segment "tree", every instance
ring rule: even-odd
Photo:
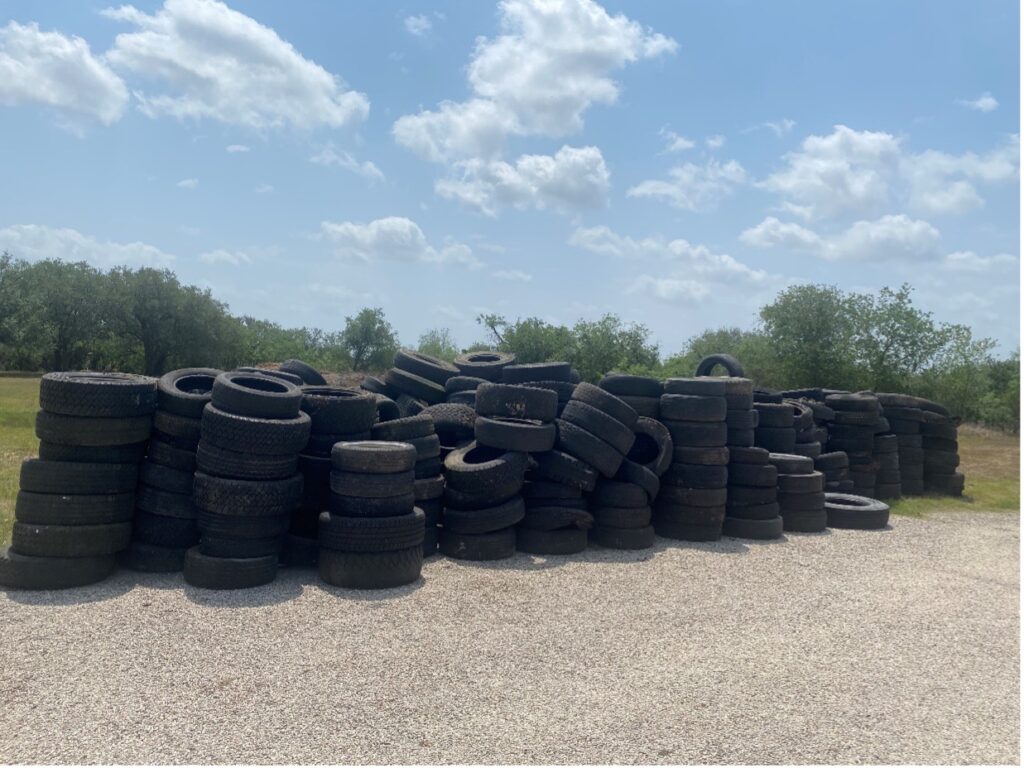
[[[387,321],[382,308],[364,308],[355,316],[346,318],[346,324],[338,339],[341,347],[345,350],[354,371],[363,372],[379,372],[389,367],[399,346],[395,331]]]
[[[575,344],[572,332],[564,326],[551,325],[539,318],[533,317],[512,322],[499,315],[480,315],[477,321],[486,328],[499,350],[515,353],[518,363],[529,363],[555,360],[572,362],[572,355]]]
[[[572,329],[573,347],[569,353],[569,360],[578,370],[585,381],[597,381],[608,372],[645,373],[657,367],[659,363],[659,346],[648,341],[650,332],[646,326],[634,323],[624,324],[617,315],[607,314],[596,321],[578,321]]]
[[[417,348],[419,352],[441,359],[451,361],[459,354],[459,349],[455,342],[450,330],[446,328],[428,330],[420,336]]]
[[[681,377],[692,377],[700,361],[709,354],[723,353],[731,355],[741,362],[748,377],[762,386],[784,388],[789,383],[779,372],[779,365],[775,352],[766,335],[758,331],[748,331],[733,327],[705,331],[688,339],[680,352],[667,358],[657,371],[658,378]]]

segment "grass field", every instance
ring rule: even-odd
[[[961,469],[966,476],[966,492],[963,498],[928,496],[910,498],[893,503],[893,513],[921,518],[929,512],[955,510],[1016,511],[1020,506],[1019,439],[1015,436],[967,425],[960,430]],[[36,454],[38,443],[34,433],[34,416],[38,406],[38,378],[0,378],[0,544],[9,541],[21,459]]]

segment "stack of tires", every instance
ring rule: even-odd
[[[654,419],[660,419],[660,399],[664,391],[662,382],[654,378],[616,373],[609,373],[599,381],[598,387],[613,394],[632,407],[638,416]]]
[[[955,496],[962,496],[965,485],[965,479],[963,474],[957,471],[960,461],[958,450],[958,432],[955,420],[942,412],[926,410],[922,412],[921,430],[924,465],[924,488],[926,492]]]
[[[827,448],[829,452],[844,451],[849,459],[849,479],[853,482],[854,494],[869,497],[874,496],[878,467],[874,455],[874,441],[878,422],[881,416],[881,406],[876,396],[868,393],[831,393],[826,396],[825,404],[834,411],[833,421],[829,424],[829,437]]]
[[[368,441],[377,416],[377,402],[372,394],[360,391],[323,385],[307,385],[302,387],[301,410],[310,416],[310,435],[307,444],[298,458],[298,468],[303,477],[303,491],[300,503],[293,511],[284,553],[284,563],[291,566],[312,567],[316,565],[318,549],[317,540],[319,514],[329,508],[330,492],[331,451],[336,442]],[[294,367],[301,361],[288,361]]]
[[[425,514],[414,504],[414,466],[417,459],[415,447],[403,442],[363,441],[336,444],[332,449],[331,510],[321,513],[319,520],[319,547],[318,566],[321,579],[330,585],[358,589],[391,588],[411,583],[420,577],[424,553]]]
[[[822,430],[816,425],[814,409],[807,403],[792,399],[785,399],[784,403],[793,409],[793,425],[795,432],[795,445],[792,453],[814,459],[822,453]],[[827,430],[823,435],[827,440]]]
[[[476,412],[474,407],[457,403],[445,403],[427,407],[421,413],[430,416],[433,422],[435,433],[438,438],[440,449],[439,457],[442,462],[454,450],[464,447],[474,440]]]
[[[898,446],[897,456],[900,482],[900,491],[902,495],[921,495],[924,491],[924,459],[923,438],[921,433],[924,411],[919,407],[917,398],[896,394],[879,394],[879,399],[882,404],[890,435],[894,435]],[[880,493],[877,498],[885,498]]]
[[[849,458],[845,452],[841,451],[823,453],[814,459],[814,468],[823,474],[825,492],[852,493],[854,487],[853,483],[849,478]]]
[[[36,420],[36,433],[40,440],[40,459],[28,459],[22,464],[11,546],[0,555],[0,584],[18,589],[59,589],[90,584],[106,578],[116,570],[116,554],[130,546],[134,492],[139,465],[151,427],[151,416],[157,401],[155,380],[140,376],[84,372],[46,374],[40,384],[40,410]]]
[[[874,494],[874,498],[882,500],[898,499],[901,495],[901,488],[900,435],[888,432],[874,435],[873,458],[878,467]],[[887,422],[886,429],[892,430],[891,422]]]
[[[502,371],[506,366],[514,364],[516,359],[515,355],[496,351],[480,351],[465,353],[456,357],[453,363],[459,374],[448,379],[445,385],[447,403],[466,405],[471,408],[475,406],[476,389],[481,383],[490,382],[496,383],[502,381]]]
[[[754,402],[754,408],[758,414],[758,423],[754,433],[754,446],[764,448],[770,452],[792,454],[795,448],[796,440],[795,408],[789,403],[777,402]],[[813,414],[808,417],[813,423]]]
[[[475,407],[477,386],[488,381],[484,379],[461,375],[456,375],[448,379],[445,384],[446,404],[457,404],[472,408]]]
[[[779,511],[783,521],[783,530],[787,532],[820,532],[826,530],[828,518],[825,508],[824,476],[822,472],[814,470],[814,460],[804,456],[770,453],[769,462],[777,470],[778,502]]]
[[[729,451],[725,446],[728,437],[727,414],[728,379],[699,376],[695,378],[671,378],[666,381],[660,404],[663,425],[668,433],[671,450],[669,465],[661,478],[662,486],[655,503],[654,527],[659,535],[668,538],[691,541],[713,541],[720,538],[726,511]],[[748,416],[744,423],[751,423],[753,417]]]
[[[158,409],[154,415],[155,430],[147,449],[147,458],[141,467],[131,547],[121,555],[122,565],[133,570],[152,572],[174,572],[183,570],[186,551],[199,541],[198,511],[192,501],[193,479],[197,464],[197,453],[203,409],[210,401],[214,381],[222,371],[198,368],[173,371],[162,376],[158,383]]]
[[[394,398],[403,416],[412,415],[421,411],[425,406],[446,402],[446,382],[453,377],[459,375],[459,370],[452,364],[435,357],[411,350],[404,349],[397,352],[394,359],[393,367],[385,373],[384,383],[399,394]]]
[[[514,364],[505,366],[502,370],[502,382],[511,385],[521,385],[554,391],[557,398],[556,412],[559,416],[573,394],[575,385],[579,380],[578,375],[567,362],[544,362],[546,363]]]
[[[298,457],[309,441],[311,420],[307,413],[301,411],[302,389],[278,377],[242,372],[227,372],[215,378],[211,401],[203,410],[192,501],[199,510],[200,542],[186,553],[184,573],[187,584],[210,589],[233,589],[259,586],[274,580],[294,509],[301,503],[303,476],[297,471]]]

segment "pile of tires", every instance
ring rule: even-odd
[[[282,561],[292,567],[314,567],[317,561],[318,551],[317,537],[319,514],[329,508],[330,494],[331,450],[337,442],[365,441],[371,439],[371,430],[377,418],[377,402],[372,394],[358,390],[322,385],[305,385],[301,388],[302,394],[300,409],[310,417],[310,434],[308,442],[298,458],[298,468],[303,477],[303,489],[300,504],[291,512],[291,519]],[[300,361],[290,361],[293,366]]]
[[[876,434],[881,416],[881,406],[876,396],[869,393],[833,393],[826,394],[825,404],[835,412],[829,427],[829,435],[826,450],[830,452],[841,451],[846,453],[849,459],[848,477],[853,483],[853,493],[872,498],[875,493],[876,478],[879,467],[874,455]]]
[[[157,403],[156,380],[128,374],[72,372],[45,374],[40,385],[40,409],[36,419],[36,434],[40,439],[40,458],[23,461],[11,545],[0,556],[0,585],[22,589],[59,589],[95,583],[112,574],[117,568],[116,554],[129,547],[139,462],[143,457]]]
[[[873,498],[881,500],[892,500],[899,499],[902,494],[901,445],[901,434],[894,434],[887,431],[883,433],[876,433],[874,437],[873,459],[877,466],[876,483]],[[883,418],[886,430],[892,429],[888,420]]]
[[[505,366],[502,371],[502,383],[513,385],[521,385],[554,391],[557,398],[556,412],[559,416],[573,394],[575,386],[580,380],[579,374],[567,362],[547,362],[545,363],[517,364]]]
[[[396,353],[392,368],[385,373],[383,382],[390,390],[381,393],[392,396],[403,416],[414,415],[429,405],[445,402],[447,396],[445,387],[447,380],[459,375],[459,370],[453,364],[435,357],[411,350],[403,349]]]
[[[924,488],[926,492],[955,496],[962,496],[965,485],[965,479],[963,474],[957,471],[960,464],[957,423],[953,418],[940,412],[925,410],[921,424],[922,446],[924,453]]]
[[[407,442],[363,441],[334,444],[332,451],[331,510],[322,512],[319,518],[319,573],[322,580],[334,586],[356,589],[391,588],[411,583],[419,578],[424,557],[425,513],[414,504],[414,469],[417,459],[416,449]]]
[[[793,426],[795,434],[795,444],[792,453],[813,459],[821,454],[823,442],[827,441],[827,428],[817,426],[814,409],[810,404],[801,400],[786,398],[782,401],[793,410]]]
[[[660,403],[661,396],[664,392],[663,383],[656,378],[616,373],[606,374],[599,382],[597,386],[614,395],[630,406],[639,416],[654,419],[660,419]]]
[[[956,470],[960,462],[956,421],[943,406],[923,398],[893,393],[879,393],[879,397],[892,432],[898,435],[903,495],[919,495],[925,491],[958,496],[963,494],[964,476]]]
[[[780,397],[778,402],[769,402],[757,401],[755,396],[754,408],[758,414],[758,424],[754,431],[754,446],[764,448],[770,452],[790,454],[794,453],[796,442],[795,410],[792,405],[782,402]],[[814,418],[809,418],[812,424]]]
[[[301,388],[281,378],[258,373],[237,371],[220,374],[214,381],[211,400],[203,409],[192,500],[199,511],[199,544],[186,552],[184,575],[188,585],[211,589],[234,589],[258,586],[274,580],[294,509],[300,504],[304,478],[298,471],[298,456],[310,440],[311,416],[300,410],[303,395]]]
[[[813,458],[792,454],[770,453],[768,462],[777,470],[778,506],[783,523],[783,530],[787,532],[823,532],[827,527],[828,517],[825,508],[824,473],[815,470]]]
[[[193,482],[203,409],[210,402],[214,381],[223,372],[216,369],[196,368],[171,371],[158,380],[158,408],[154,414],[154,429],[140,473],[131,547],[121,555],[122,565],[133,570],[148,572],[175,572],[183,570],[186,551],[199,542],[198,511],[192,500]]]
[[[654,526],[658,535],[668,538],[691,541],[713,541],[720,538],[726,511],[729,451],[725,446],[728,438],[728,379],[713,377],[671,378],[665,382],[660,405],[662,423],[668,434],[668,466],[662,477],[662,487],[655,504]],[[745,424],[752,423],[756,416],[751,416],[748,408]]]
[[[826,492],[852,493],[854,486],[853,481],[849,479],[849,458],[844,451],[835,451],[827,453],[823,453],[814,459],[814,469],[822,473],[824,480],[824,488]]]

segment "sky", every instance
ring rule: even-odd
[[[430,328],[447,327],[463,347],[485,336],[475,317],[488,312],[568,324],[610,312],[647,326],[666,355],[706,328],[756,325],[758,308],[788,286],[811,282],[864,292],[911,282],[917,304],[942,321],[964,323],[1008,352],[1019,346],[1019,10],[1016,2],[800,2],[531,0],[375,3],[172,0],[126,4],[0,1],[0,247],[21,258],[83,260],[103,269],[118,265],[166,267],[227,303],[233,313],[336,331],[363,306],[381,306],[406,345]]]

